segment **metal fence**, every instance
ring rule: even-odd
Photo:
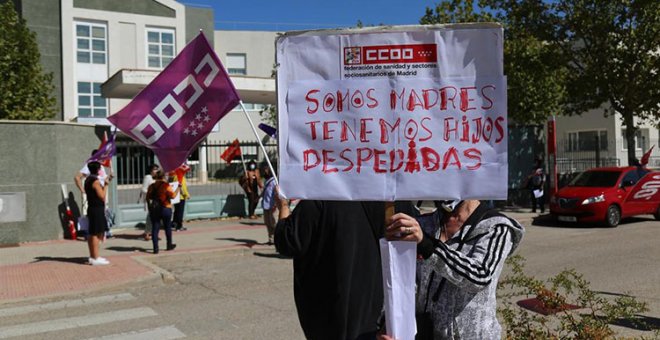
[[[607,140],[596,135],[592,140],[557,140],[557,170],[559,187],[562,187],[578,174],[588,169],[596,167],[619,166],[628,165],[627,154],[625,150],[626,143],[621,139],[615,140]],[[658,140],[651,140],[650,143],[645,142],[641,145],[637,145],[636,155],[638,159],[641,159],[642,154],[648,150],[651,145],[658,145]],[[650,168],[660,168],[660,156],[650,157],[647,166]]]
[[[583,171],[593,167],[612,166],[619,166],[621,163],[616,154],[617,143],[614,141],[602,140],[597,136],[593,141],[584,141],[577,143],[572,140],[561,140],[557,141],[557,170],[558,174],[574,173]]]
[[[208,141],[199,146],[188,159],[191,170],[186,175],[189,191],[192,196],[221,195],[243,194],[242,190],[238,184],[238,179],[244,172],[241,157],[237,157],[229,164],[219,157],[230,145],[232,141]],[[117,178],[117,204],[129,204],[136,203],[140,193],[143,179],[147,172],[150,165],[155,163],[156,159],[152,151],[132,141],[117,142],[116,167],[115,171]],[[240,141],[241,149],[244,161],[255,160],[261,170],[268,165],[257,141]],[[263,145],[275,168],[277,160],[277,145],[271,142]],[[201,170],[200,152],[207,162],[205,168]]]

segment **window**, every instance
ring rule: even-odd
[[[101,88],[100,90],[101,83],[91,82],[78,82],[78,116],[84,118],[103,118],[107,116],[107,100],[101,96]]]
[[[106,64],[107,60],[106,38],[107,36],[106,26],[101,24],[87,23],[80,23],[76,23],[76,59],[78,63]]]
[[[589,131],[568,132],[568,140],[569,142],[567,151],[596,151],[597,149],[601,151],[607,151],[608,147],[607,136],[607,130],[593,130]]]
[[[147,46],[147,66],[150,68],[154,68],[161,69],[167,66],[171,62],[175,55],[175,31],[171,29],[164,29],[148,28],[146,32]]]
[[[246,54],[232,53],[227,53],[227,70],[228,74],[233,75],[247,75],[246,66]]]
[[[638,129],[635,134],[635,149],[647,150],[649,141],[649,129]],[[626,138],[626,129],[621,129],[621,133],[623,140],[623,150],[628,150],[628,142]]]

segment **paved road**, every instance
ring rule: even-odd
[[[199,339],[303,339],[302,333],[298,325],[292,294],[292,272],[290,259],[281,259],[272,249],[217,251],[154,257],[151,262],[173,274],[175,280],[144,282],[63,299],[46,299],[25,304],[4,305],[0,312],[0,339],[16,337],[26,339],[174,339],[182,338]]]
[[[0,305],[0,339],[15,336],[26,339],[173,339],[180,338],[205,339],[302,339],[293,301],[291,260],[279,257],[271,248],[263,247],[259,249],[253,248],[176,253],[171,255],[151,257],[147,260],[170,274],[165,281],[151,280],[64,298],[52,298]],[[564,268],[574,268],[589,280],[594,290],[612,294],[628,293],[649,304],[650,311],[643,315],[660,329],[660,269],[657,262],[660,257],[659,239],[660,223],[650,219],[637,219],[613,229],[593,228],[556,227],[539,218],[533,226],[528,214],[514,214],[520,218],[527,227],[527,234],[518,252],[527,258],[527,272],[541,278],[550,277]],[[620,335],[635,336],[653,334],[628,328],[616,328]]]

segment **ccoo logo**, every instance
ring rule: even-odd
[[[388,64],[411,63],[433,63],[437,62],[437,44],[408,44],[404,45],[383,45],[352,47],[344,47],[344,65],[350,65]]]

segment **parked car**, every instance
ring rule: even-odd
[[[622,218],[638,215],[651,214],[660,221],[660,171],[654,171],[641,167],[631,166],[627,167],[607,167],[590,169],[576,177],[550,198],[550,211],[552,216],[562,222],[602,223],[610,227],[618,226]]]

